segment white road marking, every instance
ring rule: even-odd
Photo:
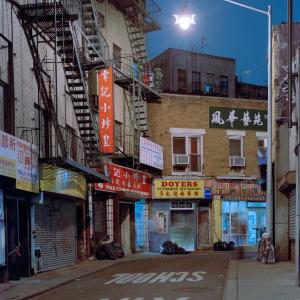
[[[145,273],[132,273],[134,274],[130,274],[124,277],[123,277],[117,281],[116,280],[116,284],[124,284],[128,283],[137,278],[143,275]]]
[[[180,297],[175,300],[188,300],[191,298],[187,297]],[[133,300],[144,300],[144,297],[139,297],[135,298],[132,298],[132,299]],[[154,297],[153,300],[164,300],[164,298],[162,297]],[[122,300],[130,300],[131,298],[128,297],[123,298],[125,297],[119,299]],[[109,298],[101,298],[98,300],[109,300]]]
[[[149,284],[156,283],[167,283],[165,282],[175,283],[184,282],[182,281],[195,282],[200,281],[204,279],[203,275],[208,273],[204,271],[197,271],[192,273],[186,272],[172,272],[150,273],[126,273],[114,274],[112,279],[104,283],[106,285],[114,283],[117,284],[126,284],[130,283],[134,284],[149,283]]]
[[[154,283],[158,281],[159,282],[164,283],[168,281],[175,273],[176,275],[176,272],[163,272],[161,273],[160,273],[155,277],[148,282],[150,283]]]
[[[146,273],[141,276],[132,281],[131,283],[135,284],[139,284],[147,282],[148,280],[157,275],[157,273]]]
[[[130,274],[131,273],[123,273],[119,274],[116,274],[111,277],[115,277],[115,278],[109,281],[104,283],[106,285],[110,284],[115,282],[121,278],[126,276]]]

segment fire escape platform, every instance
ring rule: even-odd
[[[58,20],[63,17],[65,21],[76,20],[78,19],[78,16],[70,13],[60,1],[56,1],[58,2],[47,3],[25,4],[19,6],[23,19],[24,17],[27,21],[40,22],[46,22],[53,21],[54,16]]]
[[[142,88],[144,93],[145,99],[148,102],[159,102],[159,99],[161,99],[161,97],[159,93],[155,90],[151,88],[147,85],[145,84],[141,81],[134,79],[136,80],[134,80],[136,84],[140,84]],[[131,91],[132,93],[133,85],[133,79],[129,77],[124,75],[125,76],[115,76],[114,82],[121,87],[125,89],[128,89],[128,87]]]
[[[149,18],[149,14],[146,9],[144,5],[138,0],[121,0],[123,1],[117,0],[109,0],[114,6],[124,14],[128,14],[128,10],[131,9],[136,9],[143,16],[144,20],[144,24],[142,24],[143,31],[146,33],[160,30],[161,28],[160,24],[155,20],[153,18]],[[160,11],[160,9],[156,4],[157,9],[156,13]],[[137,23],[138,25],[138,19],[137,21],[136,19]],[[133,20],[135,20],[134,17]]]
[[[49,164],[70,170],[81,174],[86,177],[88,183],[110,182],[110,179],[102,174],[91,168],[85,166],[71,159],[67,158],[58,157],[54,157],[52,158],[43,158],[39,159],[40,164],[41,163],[45,163]]]

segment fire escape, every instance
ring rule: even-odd
[[[151,72],[147,51],[147,47],[145,38],[145,34],[149,32],[159,30],[160,26],[157,20],[157,16],[160,11],[160,9],[153,0],[124,0],[120,1],[116,0],[109,0],[118,10],[122,12],[124,16],[133,56],[133,61],[137,68],[136,75],[132,71],[130,76],[121,76],[115,71],[116,77],[115,82],[123,88],[128,90],[131,96],[131,103],[134,113],[134,126],[142,136],[147,137],[149,136],[148,130],[147,113],[147,102],[154,102],[160,100],[160,95],[151,86],[151,81],[145,82],[145,78],[150,78]],[[139,137],[135,137],[134,144],[135,149],[139,149]]]
[[[32,1],[32,4],[17,5],[19,18],[20,18],[31,52],[34,63],[34,69],[36,78],[40,85],[40,93],[44,105],[51,114],[56,136],[60,151],[56,153],[56,156],[62,156],[64,161],[66,161],[67,155],[66,150],[68,146],[63,134],[57,118],[57,100],[53,99],[53,95],[49,93],[42,75],[44,72],[39,51],[39,44],[41,40],[53,48],[55,55],[55,64],[61,62],[63,67],[68,88],[67,92],[71,98],[82,142],[84,155],[78,163],[84,166],[83,169],[97,169],[97,171],[102,172],[102,162],[100,152],[98,123],[93,103],[88,90],[88,73],[90,70],[104,66],[108,58],[108,45],[98,29],[98,22],[93,2],[92,0],[83,0],[81,1]],[[99,179],[104,179],[104,176],[93,170],[89,170]]]

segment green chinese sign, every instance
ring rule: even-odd
[[[267,131],[267,110],[263,110],[249,109],[222,107],[215,107],[209,106],[209,128],[237,129],[248,130],[263,131]]]

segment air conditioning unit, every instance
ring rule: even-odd
[[[174,165],[188,165],[189,163],[189,157],[190,156],[181,154],[178,154],[174,155]]]
[[[230,159],[229,164],[230,162],[230,167],[244,167],[245,165],[245,158],[243,157],[231,156]]]

